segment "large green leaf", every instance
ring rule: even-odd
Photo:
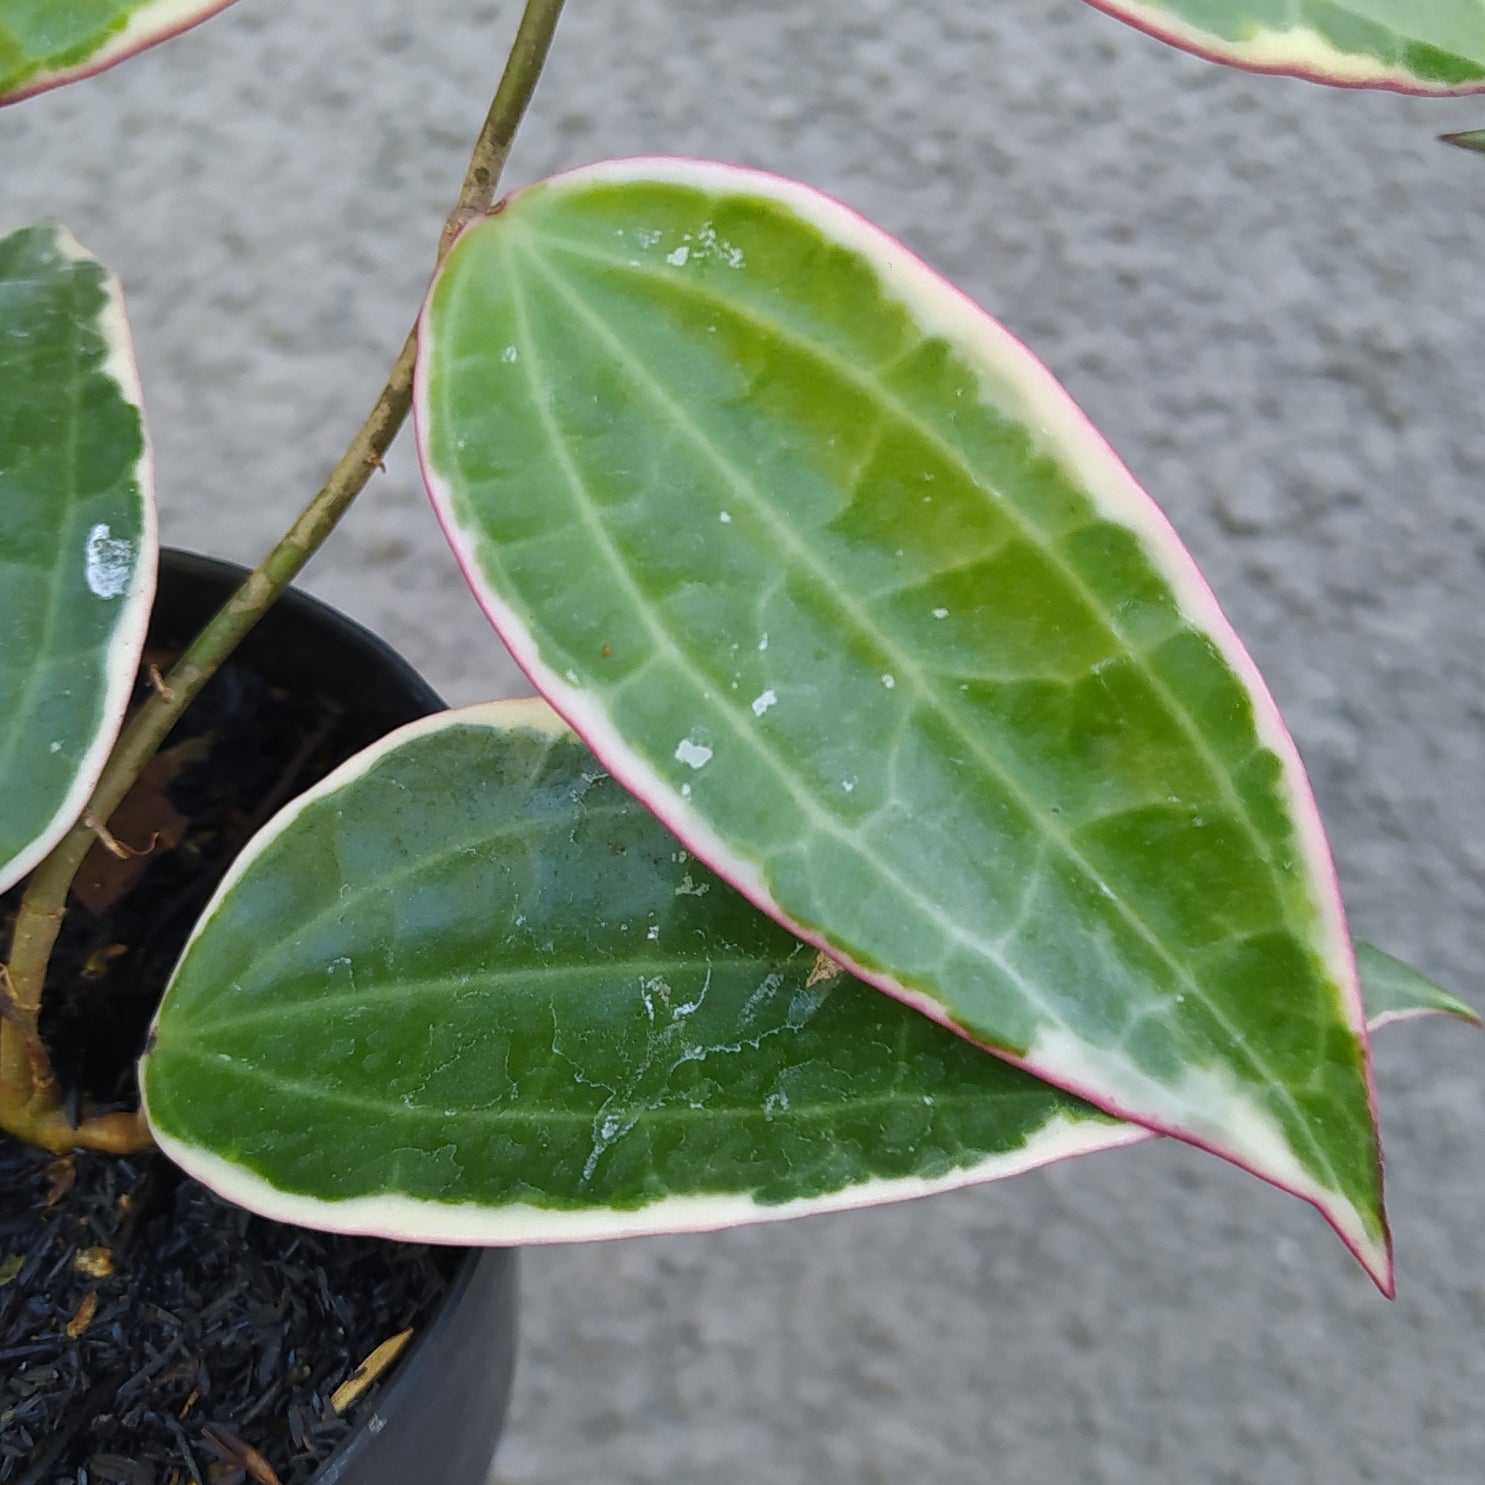
[[[178,1161],[236,1201],[276,1217],[336,1229],[483,1242],[531,1242],[705,1227],[891,1200],[1003,1177],[1055,1159],[1134,1142],[1149,1136],[973,1047],[923,1016],[841,974],[693,860],[541,702],[504,702],[441,715],[386,738],[280,814],[253,842],[202,921],[165,999],[141,1079],[157,1138]],[[1388,960],[1381,1001],[1390,1018],[1437,1005],[1440,993]]]
[[[64,0],[0,0],[0,103],[9,102],[100,71],[129,56],[201,22],[227,6],[232,0]]]
[[[1319,1205],[1385,1286],[1389,1266],[1360,995],[1325,842],[1296,751],[1254,668],[1162,516],[1027,350],[890,238],[804,186],[700,161],[630,161],[576,172],[522,192],[462,236],[431,292],[422,333],[417,408],[428,485],[468,576],[522,665],[604,762],[688,847],[770,912],[873,983],[1107,1110],[1215,1150]]]
[[[0,637],[0,890],[34,867],[82,811],[123,716],[142,648],[154,583],[157,544],[149,459],[131,344],[117,282],[59,226],[43,224],[0,239]]]
[[[1251,70],[1285,73],[1336,85],[1377,87],[1412,93],[1450,94],[1485,90],[1485,0],[1089,0],[1096,7],[1185,50]]]
[[[473,1242],[528,1242],[703,1228],[900,1198],[1005,1175],[1053,1159],[1145,1137],[979,1050],[901,1005],[841,975],[707,871],[597,765],[591,754],[541,702],[503,702],[425,720],[365,752],[280,815],[249,847],[200,924],[165,997],[140,1079],[153,1129],[165,1152],[233,1200],[276,1217],[329,1228]]]

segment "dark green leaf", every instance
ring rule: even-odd
[[[472,708],[419,723],[368,751],[281,814],[250,846],[198,929],[165,998],[141,1079],[153,1130],[171,1157],[233,1200],[270,1215],[322,1227],[479,1242],[528,1242],[710,1227],[890,1200],[1010,1174],[1053,1159],[1146,1137],[992,1057],[896,1002],[837,972],[691,858],[539,702]]]
[[[16,881],[41,859],[81,812],[121,722],[142,648],[154,583],[156,536],[149,460],[130,341],[118,285],[62,228],[46,224],[0,238],[0,616],[0,884],[0,889]]]

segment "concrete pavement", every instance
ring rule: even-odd
[[[1485,452],[1485,162],[1434,144],[1434,133],[1485,124],[1485,100],[1434,103],[1241,76],[1174,54],[1073,0],[755,3],[573,0],[509,182],[602,156],[663,151],[730,158],[802,177],[874,217],[1005,319],[1062,377],[1190,543],[1280,700],[1313,773],[1356,929],[1476,1000],[1485,948]],[[498,1479],[508,1485],[670,1480],[1145,1485],[1477,1485],[1485,1475],[1485,1094],[1479,1037],[1432,1023],[1386,1034],[1377,1054],[1402,1297],[1388,1306],[1308,1209],[1195,1152],[1157,1144],[910,1206],[711,1236],[536,1252],[526,1258],[523,1360]],[[288,522],[361,418],[417,306],[439,225],[499,68],[516,6],[468,0],[243,0],[206,26],[97,80],[0,112],[0,231],[55,214],[125,277],[154,427],[167,541],[252,561]],[[517,683],[455,575],[404,446],[312,569],[310,586],[385,633],[456,702],[498,695]]]

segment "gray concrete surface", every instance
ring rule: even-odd
[[[796,175],[838,194],[908,240],[1039,349],[1174,518],[1268,675],[1310,763],[1357,928],[1477,999],[1485,928],[1485,627],[1479,591],[1485,560],[1485,162],[1433,144],[1437,131],[1485,124],[1485,105],[1347,94],[1230,74],[1173,54],[1072,0],[834,0],[805,7],[776,0],[574,0],[511,181],[602,156],[657,150],[729,157]],[[1478,1485],[1485,1477],[1485,1100],[1480,1039],[1438,1023],[1388,1034],[1378,1052],[1402,1298],[1386,1305],[1309,1210],[1189,1150],[1155,1145],[908,1207],[704,1237],[532,1252],[526,1266],[524,1357],[498,1478],[509,1485],[672,1480],[1147,1485],[1346,1485],[1356,1481]],[[0,229],[57,214],[121,271],[130,294],[158,447],[164,529],[170,541],[250,560],[283,528],[366,407],[419,299],[432,242],[514,22],[514,0],[243,0],[200,30],[93,82],[0,113]],[[404,449],[312,569],[311,586],[391,636],[457,702],[494,695],[514,682],[446,556]]]

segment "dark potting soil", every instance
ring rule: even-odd
[[[337,1414],[331,1396],[384,1341],[426,1324],[459,1264],[458,1251],[320,1234],[268,1222],[223,1203],[153,1153],[123,1160],[84,1154],[57,1160],[0,1135],[0,1485],[302,1485],[378,1393],[375,1384]],[[60,1078],[81,1107],[135,1107],[134,1067],[164,984],[197,916],[240,847],[276,808],[374,739],[366,723],[335,703],[290,695],[242,664],[230,663],[203,693],[110,825],[114,835],[135,853],[121,859],[96,847],[82,871],[55,955],[41,1024]],[[0,937],[8,943],[19,891],[0,898]]]
[[[331,1396],[382,1343],[425,1322],[449,1283],[458,1252],[335,1237],[272,1223],[225,1205],[156,1155],[124,1160],[84,1154],[59,1161],[4,1140],[0,1145],[0,1477],[9,1485],[235,1485],[244,1481],[302,1485],[375,1397],[375,1386],[339,1416]]]

